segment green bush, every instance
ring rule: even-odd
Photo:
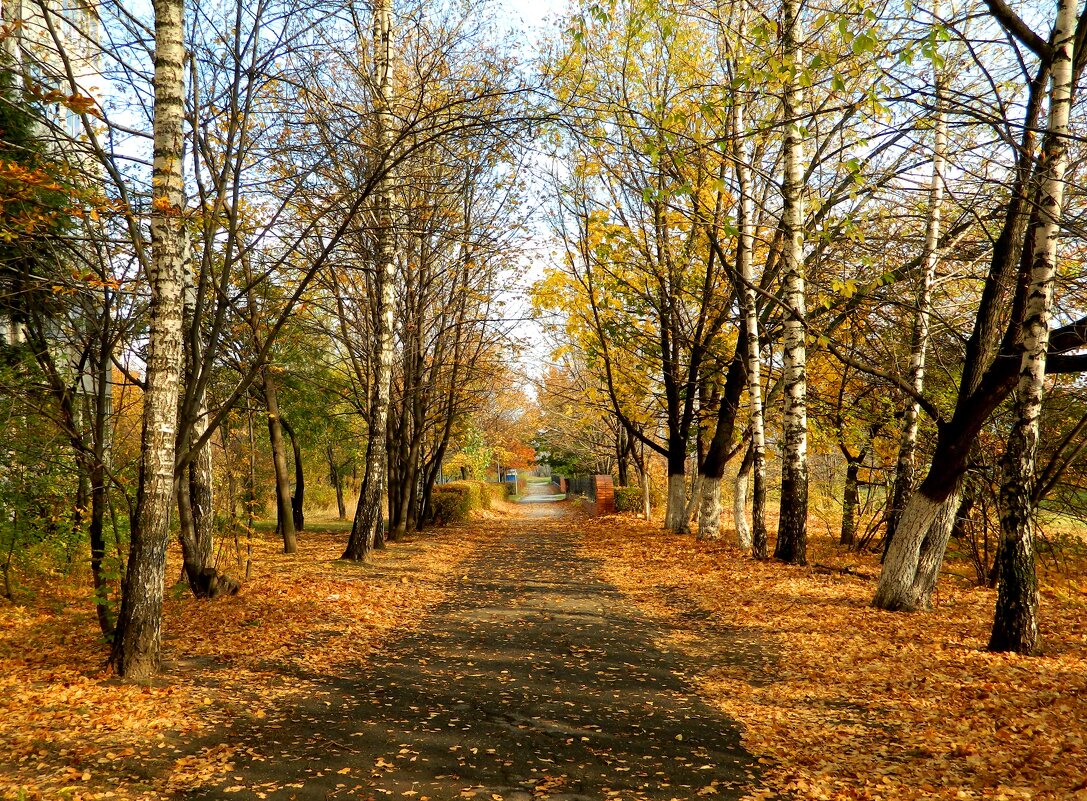
[[[642,498],[642,491],[640,487],[634,486],[626,487],[615,487],[614,492],[614,498],[616,510],[622,512],[641,512],[643,503]]]

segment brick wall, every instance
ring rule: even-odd
[[[616,510],[615,506],[613,481],[611,475],[595,475],[595,492],[596,496],[595,511],[596,515],[614,514]]]

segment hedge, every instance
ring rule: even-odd
[[[434,486],[431,499],[431,510],[434,523],[440,525],[463,522],[468,519],[472,511],[490,509],[494,503],[504,500],[509,492],[509,486],[502,484],[491,484],[480,481],[464,480]]]
[[[616,511],[625,512],[641,512],[643,507],[642,494],[641,488],[636,486],[629,486],[627,487],[616,487],[614,490],[614,499]]]

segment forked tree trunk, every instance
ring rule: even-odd
[[[1078,0],[1060,0],[1052,40],[1054,49],[1047,134],[1042,160],[1046,170],[1039,194],[1039,226],[1035,237],[1031,279],[1022,325],[1023,350],[1016,403],[1016,417],[1003,461],[1004,473],[1001,489],[1003,512],[1001,516],[1002,539],[997,602],[988,650],[1031,654],[1038,646],[1038,590],[1034,559],[1033,527],[1035,510],[1034,487],[1036,461],[1056,266],[1059,223],[1063,206],[1064,177],[1068,161],[1069,120],[1073,89],[1073,58]]]
[[[173,500],[175,448],[179,378],[182,354],[182,288],[184,181],[182,169],[184,106],[184,3],[180,0],[154,0],[155,37],[153,137],[154,149],[151,214],[151,259],[145,264],[151,296],[149,311],[150,324],[141,441],[140,477],[119,615],[110,660],[114,672],[133,681],[148,681],[159,667],[162,607],[170,511]]]
[[[686,503],[683,505],[682,516],[679,527],[672,529],[678,533],[689,534],[691,531],[691,526],[695,513],[698,509],[702,494],[703,475],[696,472],[693,477],[689,497],[685,497]]]
[[[783,60],[789,72],[783,95],[783,113],[785,125],[782,227],[784,231],[784,274],[783,297],[786,315],[783,336],[784,362],[783,366],[784,392],[782,476],[778,535],[774,554],[777,559],[794,564],[806,564],[808,489],[806,387],[806,347],[804,321],[806,314],[806,296],[804,266],[803,144],[799,120],[803,99],[800,70],[803,50],[799,0],[784,0],[782,28]]]
[[[223,593],[236,593],[241,585],[227,576],[220,576],[213,564],[213,468],[210,442],[206,442],[194,451],[188,466],[178,478],[177,493],[179,532],[185,575],[193,595],[198,598],[211,597]],[[206,431],[208,414],[205,389],[199,385],[198,367],[202,360],[203,344],[197,312],[196,290],[192,267],[192,254],[186,237],[184,245],[185,259],[183,271],[183,332],[184,376],[187,387],[180,405],[181,432],[188,431],[188,440],[178,443],[179,457],[189,454]]]
[[[944,107],[944,77],[938,74],[935,78],[935,112],[936,116],[933,149],[932,174],[930,183],[921,278],[917,293],[917,306],[914,318],[908,383],[919,396],[924,388],[926,354],[929,337],[932,295],[939,252],[947,136],[947,122]],[[884,554],[892,538],[906,502],[915,488],[915,468],[920,407],[916,399],[910,398],[906,403],[894,480],[892,501],[888,516]]]
[[[930,545],[943,539],[930,530],[945,502],[950,503],[964,474],[971,447],[988,418],[1016,386],[1021,313],[1025,307],[1032,247],[1026,246],[1033,236],[1032,214],[1038,205],[1037,189],[1043,182],[1044,165],[1036,164],[1036,137],[1050,70],[1049,62],[1041,63],[1028,88],[1014,180],[1005,211],[1002,230],[993,247],[989,271],[966,351],[954,415],[940,429],[927,476],[907,503],[890,546],[872,605],[889,610],[922,609],[931,599],[918,603],[917,587],[921,582],[921,555],[939,551]],[[1061,343],[1061,353],[1078,346],[1082,339],[1073,326],[1069,326]]]
[[[376,294],[373,385],[363,483],[348,545],[342,558],[362,562],[383,542],[383,501],[387,478],[386,432],[391,388],[393,352],[394,272],[391,201],[392,189],[390,175],[377,176],[373,192],[374,216],[377,222],[374,245],[374,265]],[[392,122],[389,105],[391,84],[390,42],[392,30],[390,0],[375,0],[373,7],[373,36],[374,106],[378,169],[385,170],[392,143]]]
[[[291,441],[294,469],[295,488],[291,496],[291,504],[292,518],[296,532],[304,532],[305,524],[304,506],[305,498],[305,485],[304,464],[302,459],[301,448],[296,433],[285,418],[281,418],[281,424]]]

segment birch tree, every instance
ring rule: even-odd
[[[182,348],[182,302],[184,180],[182,168],[184,109],[184,4],[182,0],[155,0],[154,7],[155,27],[154,106],[153,130],[154,152],[151,217],[151,257],[145,269],[151,292],[149,346],[146,369],[139,490],[120,608],[110,660],[114,671],[127,679],[144,682],[157,670],[159,661],[165,556],[174,490],[175,437]]]
[[[782,105],[784,133],[782,199],[782,225],[784,241],[784,269],[782,295],[786,316],[783,325],[783,359],[784,399],[781,490],[779,526],[774,555],[776,559],[795,564],[806,564],[808,491],[806,388],[806,298],[804,264],[804,147],[800,116],[803,99],[802,72],[803,45],[801,23],[801,4],[796,0],[784,0],[782,7],[782,41],[783,63],[786,74]]]
[[[386,161],[395,137],[390,106],[391,74],[390,46],[392,31],[392,15],[389,0],[376,0],[372,10],[373,84],[374,122],[378,156],[374,165],[383,173],[375,178],[372,212],[375,225],[373,263],[375,302],[373,307],[374,327],[374,355],[367,440],[362,487],[352,526],[351,536],[342,558],[356,561],[364,561],[375,547],[382,547],[384,542],[384,495],[386,487],[388,458],[385,435],[392,381],[395,264],[393,251],[392,182]]]
[[[888,545],[893,536],[904,505],[915,485],[915,467],[919,421],[921,409],[917,398],[924,392],[925,364],[930,334],[932,295],[938,261],[944,187],[947,140],[947,121],[944,106],[944,76],[937,69],[934,80],[934,125],[932,169],[928,195],[925,233],[915,315],[912,333],[909,370],[907,380],[916,395],[907,399],[904,411],[898,459],[896,465],[893,494],[885,538]]]
[[[1035,485],[1039,429],[1051,324],[1051,311],[1057,270],[1058,242],[1068,160],[1069,121],[1073,95],[1073,50],[1076,34],[1078,0],[1060,0],[1051,39],[1053,51],[1046,140],[1041,157],[1044,173],[1038,196],[1039,225],[1035,234],[1030,283],[1022,324],[1022,353],[1015,406],[1015,420],[1008,441],[1003,464],[1001,529],[1003,534],[999,563],[998,595],[989,650],[1031,654],[1038,645],[1038,589],[1034,563]]]

